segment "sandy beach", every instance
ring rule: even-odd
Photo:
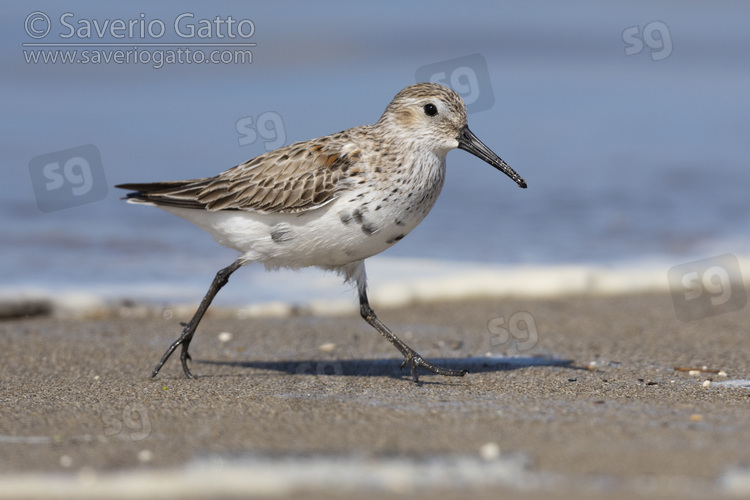
[[[280,497],[298,495],[313,498],[376,497],[383,493],[410,495],[418,491],[448,496],[531,498],[597,497],[627,498],[644,493],[663,498],[750,495],[750,388],[742,386],[750,376],[747,354],[749,309],[688,322],[678,321],[670,295],[648,295],[546,299],[499,299],[431,303],[379,310],[379,316],[427,359],[471,372],[461,379],[421,373],[421,384],[413,384],[396,350],[356,315],[325,317],[299,313],[288,317],[240,318],[224,310],[208,314],[192,345],[194,380],[184,379],[177,357],[170,360],[156,380],[149,377],[151,369],[187,318],[158,314],[127,318],[122,314],[80,319],[45,316],[0,321],[3,361],[0,367],[0,498],[75,497],[80,498],[215,497]]]

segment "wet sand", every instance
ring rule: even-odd
[[[750,388],[727,387],[727,381],[750,379],[750,308],[690,322],[679,322],[668,294],[614,297],[576,297],[556,299],[499,299],[436,303],[378,310],[379,317],[428,360],[471,372],[463,378],[449,378],[421,372],[421,384],[413,383],[396,350],[357,316],[321,317],[303,314],[280,318],[239,318],[217,313],[207,315],[191,347],[195,380],[186,380],[175,355],[155,380],[150,378],[151,369],[188,317],[62,319],[51,316],[0,321],[2,349],[0,405],[0,498],[47,497],[150,497],[230,497],[303,495],[310,498],[376,497],[382,493],[412,494],[418,490],[453,497],[564,498],[574,493],[580,498],[628,498],[643,493],[665,498],[750,495]],[[538,341],[528,340],[521,317],[532,322]]]

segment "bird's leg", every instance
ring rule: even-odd
[[[152,373],[152,377],[156,376],[164,364],[178,346],[182,345],[181,355],[180,358],[185,375],[189,378],[194,378],[188,367],[187,362],[191,357],[188,352],[189,345],[192,339],[197,327],[216,294],[227,282],[230,275],[239,268],[242,264],[239,259],[229,266],[220,270],[216,275],[212,283],[194,315],[189,323],[181,323],[184,328],[181,335],[176,341],[172,343],[156,365]]]
[[[418,367],[422,367],[434,373],[447,376],[463,376],[468,372],[465,370],[459,370],[446,368],[435,365],[423,359],[419,354],[400,339],[381,321],[379,320],[369,304],[364,287],[359,287],[360,312],[362,317],[373,327],[399,350],[405,358],[401,366],[402,369],[408,364],[415,382],[418,382]]]

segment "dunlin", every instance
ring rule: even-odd
[[[403,238],[421,222],[433,206],[441,190],[445,178],[447,153],[455,147],[470,152],[507,175],[524,189],[527,184],[514,170],[479,140],[468,128],[464,102],[457,93],[439,84],[421,83],[406,87],[396,95],[376,124],[356,127],[331,135],[289,145],[257,157],[212,177],[191,180],[119,185],[117,187],[134,191],[126,195],[129,202],[156,206],[188,220],[209,232],[217,242],[242,253],[237,260],[217,273],[198,309],[177,340],[171,344],[152,372],[154,377],[178,346],[182,346],[180,358],[185,375],[190,378],[188,349],[197,327],[217,292],[226,284],[230,275],[243,265],[260,261],[269,269],[314,266],[338,272],[358,289],[361,316],[399,350],[404,357],[401,367],[408,365],[416,382],[419,367],[441,375],[463,376],[467,371],[437,366],[427,361],[395,335],[375,314],[368,302],[364,260],[387,249]]]

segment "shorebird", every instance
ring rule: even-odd
[[[191,180],[122,184],[115,187],[131,190],[126,196],[128,202],[155,206],[188,220],[210,233],[217,242],[242,253],[231,265],[219,270],[190,322],[182,323],[183,333],[169,347],[152,371],[154,378],[174,351],[181,345],[180,360],[186,377],[193,377],[188,365],[190,343],[201,320],[216,294],[239,267],[254,262],[263,263],[267,269],[315,267],[336,271],[357,288],[361,317],[394,345],[404,357],[401,367],[409,365],[414,381],[418,383],[418,367],[445,376],[464,376],[467,371],[441,367],[429,362],[401,340],[378,318],[368,302],[364,260],[383,251],[403,238],[421,222],[434,205],[444,183],[447,152],[458,147],[480,158],[508,176],[523,189],[527,184],[514,170],[475,136],[468,127],[465,105],[461,97],[451,89],[435,83],[419,83],[405,88],[396,95],[375,124],[356,127],[316,139],[295,143],[261,155],[212,177]]]

